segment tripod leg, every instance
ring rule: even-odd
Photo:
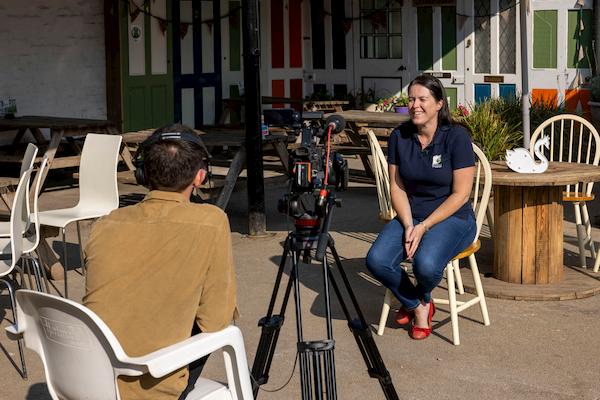
[[[253,380],[253,389],[254,397],[257,397],[260,385],[265,384],[268,380],[270,367],[274,356],[280,330],[285,318],[285,311],[290,294],[295,274],[293,265],[287,285],[280,312],[278,315],[273,315],[276,300],[284,269],[286,265],[288,253],[290,252],[290,239],[288,235],[284,245],[284,252],[280,263],[278,272],[266,317],[261,318],[258,324],[261,328],[261,335],[251,373]]]
[[[358,347],[362,355],[370,377],[378,379],[385,396],[387,400],[397,400],[398,396],[389,373],[380,354],[371,332],[364,318],[346,275],[342,267],[341,261],[330,238],[329,246],[335,261],[336,265],[348,294],[358,317],[357,319],[352,319],[341,292],[336,282],[331,269],[328,270],[331,283],[348,322],[348,325],[355,338]]]

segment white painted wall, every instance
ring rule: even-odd
[[[106,118],[105,58],[103,0],[26,0],[0,0],[0,97],[10,96],[17,100],[17,115],[41,115],[92,118]]]

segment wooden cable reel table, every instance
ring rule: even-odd
[[[509,169],[503,161],[491,162],[494,197],[494,260],[493,277],[499,280],[512,283],[529,284],[543,284],[558,283],[563,280],[563,207],[562,198],[565,185],[592,182],[600,180],[600,167],[586,164],[551,162],[546,172],[538,174],[520,174]]]

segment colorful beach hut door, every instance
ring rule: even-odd
[[[285,97],[296,99],[304,98],[303,77],[303,54],[302,33],[303,13],[302,0],[266,0],[261,2],[261,37],[262,59],[264,75],[261,89],[264,96]],[[282,104],[265,104],[265,108],[272,107],[276,108],[285,106]],[[301,109],[301,104],[296,103],[286,105]]]
[[[131,0],[127,2],[121,2],[121,44],[123,107],[123,119],[125,132],[158,127],[173,121],[173,83],[171,63],[171,47],[172,25],[166,22],[170,19],[171,0],[155,0],[151,1],[137,0]]]
[[[175,119],[189,126],[198,128],[204,125],[214,125],[219,116],[222,102],[221,81],[221,29],[220,6],[219,0],[173,0],[173,25],[175,33],[173,44],[173,66]]]
[[[588,113],[589,90],[579,88],[591,74],[590,64],[593,60],[592,47],[593,29],[593,1],[585,0],[581,6],[574,2],[553,2],[549,5],[544,2],[532,2],[531,7],[530,30],[533,39],[530,44],[531,64],[530,82],[532,100],[549,102],[553,104],[563,101],[569,111]]]
[[[463,42],[464,48],[465,93],[466,101],[478,103],[492,97],[514,98],[520,89],[520,63],[518,38],[519,34],[519,4],[513,0],[464,0],[464,10],[458,14],[474,16],[468,19],[459,16],[457,20],[460,28],[465,38]]]

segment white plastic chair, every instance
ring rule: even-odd
[[[460,341],[458,321],[458,313],[474,305],[479,304],[485,326],[489,326],[490,322],[486,302],[475,256],[480,247],[479,235],[485,218],[492,185],[492,175],[490,165],[484,154],[474,143],[473,148],[477,161],[477,165],[473,190],[473,207],[476,218],[477,231],[473,244],[453,258],[445,268],[448,290],[448,299],[432,299],[437,304],[449,304],[454,345],[459,345]],[[457,285],[459,294],[464,293],[459,268],[459,259],[468,258],[477,296],[465,302],[456,300]],[[390,291],[386,288],[377,334],[383,335],[393,296]],[[461,281],[455,283],[455,279]]]
[[[36,173],[35,180],[33,187],[33,195],[29,196],[29,184],[28,186],[26,199],[27,201],[27,209],[28,213],[22,217],[24,224],[24,228],[23,259],[33,262],[33,270],[36,278],[37,290],[42,290],[41,284],[42,276],[46,286],[46,291],[48,291],[48,286],[45,271],[33,254],[36,250],[39,244],[40,238],[40,234],[38,210],[38,204],[39,198],[43,184],[43,180],[49,165],[49,159],[45,154]],[[0,222],[0,237],[10,237],[10,221],[6,222]],[[30,207],[30,203],[31,197],[33,197],[33,207]]]
[[[109,328],[94,312],[75,302],[52,295],[26,290],[20,290],[16,292],[18,324],[6,328],[11,339],[24,338],[26,347],[36,352],[42,359],[45,369],[48,388],[53,399],[69,400],[90,399],[106,400],[120,398],[117,385],[117,375],[138,376],[148,373],[155,378],[160,378],[222,348],[228,382],[228,386],[203,378],[199,378],[193,391],[188,394],[187,399],[236,399],[251,400],[253,396],[241,331],[237,327],[231,326],[219,332],[199,334],[183,341],[140,357],[129,357]]]
[[[20,169],[19,178],[5,178],[8,180],[4,183],[8,186],[17,185],[23,173],[33,167],[38,150],[37,146],[31,143],[28,143],[27,147],[22,160]],[[0,232],[4,232],[6,237],[8,235],[9,227],[8,223],[4,225],[6,226],[0,227]],[[3,196],[2,199],[7,207],[10,209],[10,206]]]
[[[550,118],[542,123],[531,136],[530,151],[533,156],[535,141],[544,134],[550,137],[550,146],[548,150],[542,149],[551,161],[599,165],[600,157],[600,137],[594,126],[588,121],[581,117],[575,115],[565,114]],[[595,259],[594,272],[598,272],[600,262],[591,235],[592,229],[586,202],[594,199],[593,188],[593,183],[579,183],[575,185],[568,185],[563,193],[562,201],[572,203],[574,208],[581,268],[587,268],[585,245],[589,245],[590,256]]]
[[[67,274],[68,268],[65,232],[67,225],[73,222],[77,222],[77,232],[80,251],[80,260],[82,268],[84,267],[80,229],[79,221],[84,220],[98,218],[107,214],[118,207],[119,201],[117,182],[117,165],[122,137],[120,135],[88,134],[83,147],[79,172],[79,201],[76,207],[39,212],[39,224],[61,228],[63,247],[64,286],[64,296],[68,298]]]
[[[13,271],[21,257],[23,250],[23,232],[25,228],[25,222],[22,217],[23,214],[26,210],[27,199],[26,195],[32,169],[28,169],[22,174],[13,200],[10,219],[10,237],[0,238],[0,282],[7,287],[10,302],[13,314],[13,320],[17,323],[17,314],[15,310],[15,302],[12,285],[5,277]],[[21,374],[23,378],[27,378],[27,373],[24,356],[22,342],[19,340],[18,345],[22,367]]]

